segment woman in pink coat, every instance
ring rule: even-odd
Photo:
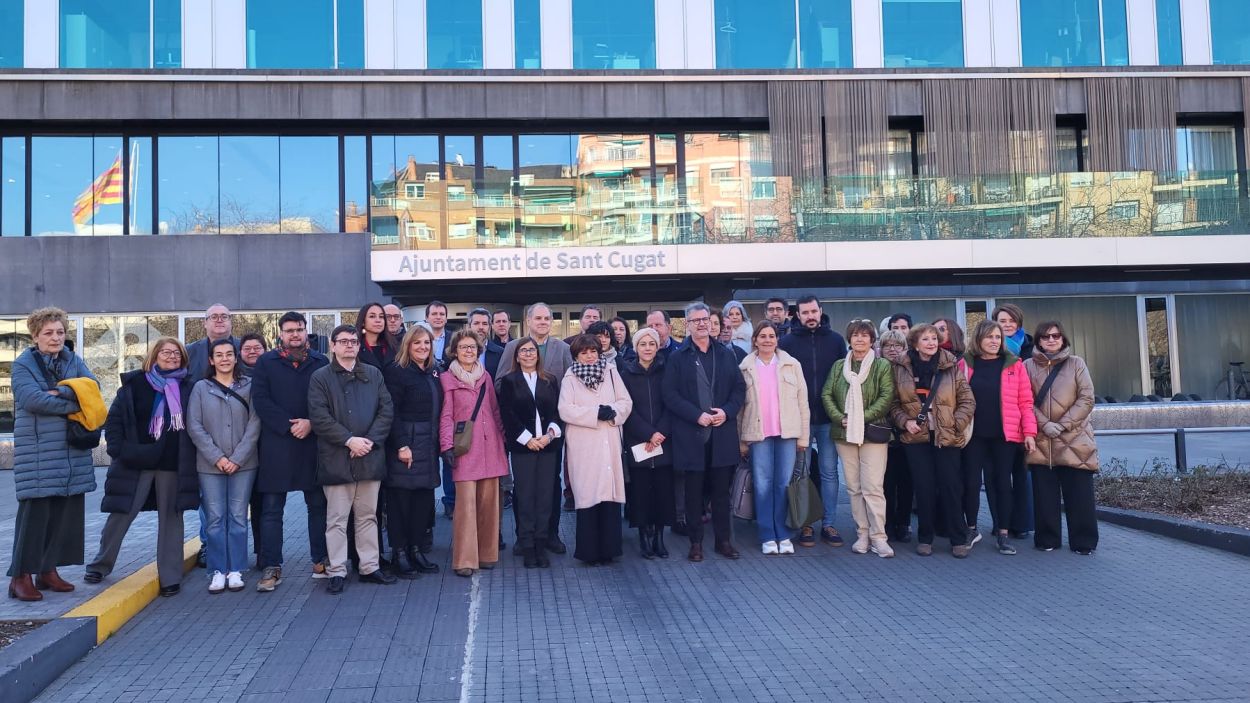
[[[1017,552],[1008,539],[1008,529],[1011,522],[1013,502],[1012,471],[1021,443],[1029,452],[1034,450],[1037,431],[1030,380],[1022,362],[1004,346],[1002,329],[998,322],[988,320],[978,323],[965,358],[965,369],[976,404],[972,434],[963,452],[965,479],[965,512],[970,523],[970,547],[982,538],[974,525],[979,509],[979,491],[982,473],[992,518],[999,554],[1012,555]]]
[[[625,500],[624,473],[622,462],[621,428],[632,409],[632,400],[614,364],[608,364],[600,357],[598,341],[593,335],[585,334],[575,338],[569,346],[574,362],[566,372],[560,391],[559,410],[561,418],[565,423],[565,451],[577,516],[575,557],[592,566],[610,563],[622,554],[621,508]]]
[[[452,337],[448,345],[453,358],[446,373],[439,376],[444,396],[439,426],[441,459],[451,467],[457,500],[453,515],[452,568],[457,576],[471,576],[476,569],[493,569],[498,560],[500,520],[499,478],[507,474],[508,465],[504,450],[502,423],[493,381],[480,362],[482,344],[475,334],[463,329]],[[454,454],[454,438],[457,424],[472,421],[472,440],[468,451],[459,457]]]

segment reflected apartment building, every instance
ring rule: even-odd
[[[1250,32],[1243,0],[1057,0],[992,3],[985,0],[486,0],[449,4],[426,0],[152,0],[146,3],[16,1],[0,9],[0,429],[7,432],[13,415],[8,370],[28,341],[23,316],[38,305],[60,305],[72,314],[70,337],[109,392],[161,334],[192,341],[203,334],[203,310],[220,301],[238,312],[234,329],[273,338],[278,315],[303,310],[319,335],[350,321],[364,300],[394,300],[416,322],[430,299],[446,300],[456,320],[478,305],[519,313],[534,299],[552,304],[558,334],[575,333],[581,304],[595,301],[636,327],[657,306],[673,313],[679,334],[685,302],[740,299],[758,316],[767,297],[816,292],[835,324],[905,311],[922,320],[948,316],[971,326],[1003,301],[1022,305],[1030,324],[1053,317],[1067,323],[1103,397],[1187,394],[1216,398],[1229,363],[1250,358],[1250,197],[1247,192],[1247,117],[1250,113]]]

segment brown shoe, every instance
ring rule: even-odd
[[[35,585],[38,590],[49,590],[55,592],[62,593],[73,592],[75,587],[61,578],[55,569],[48,572],[40,574],[35,578]]]
[[[12,578],[8,590],[9,597],[20,601],[31,602],[41,601],[44,597],[33,585],[30,574],[22,574]]]
[[[916,547],[916,553],[920,556],[928,557],[932,555],[932,545],[924,543],[918,543]]]
[[[728,559],[739,559],[740,555],[730,542],[724,542],[716,545],[715,551],[722,556]]]
[[[703,548],[701,544],[692,544],[688,556],[688,561],[696,563],[704,561]]]
[[[967,557],[970,551],[970,547],[966,545],[956,545],[951,548],[952,555],[956,558],[962,559]]]

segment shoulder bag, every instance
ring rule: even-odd
[[[457,422],[454,430],[453,441],[453,448],[454,456],[459,457],[469,453],[472,444],[474,424],[482,405],[487,385],[483,383],[478,395],[474,409],[469,420]]]
[[[95,430],[88,430],[80,423],[65,416],[66,420],[66,442],[71,447],[82,450],[89,450],[97,448],[100,444],[102,435],[102,427]],[[55,389],[59,380],[54,375],[46,365],[41,354],[35,351],[33,356],[41,371],[49,387]]]
[[[821,519],[823,512],[821,500],[809,478],[808,461],[808,453],[804,451],[797,454],[795,464],[790,481],[786,489],[787,495],[787,525],[792,529],[799,529]]]
[[[1046,398],[1061,369],[1069,359],[1065,358],[1051,368],[1050,372],[1037,393],[1034,398],[1034,406],[1040,409],[1044,398]]]
[[[240,403],[250,415],[250,405],[247,400],[231,388],[221,383],[215,378],[209,378],[208,380],[214,384],[227,395]]]
[[[731,496],[732,502],[732,513],[734,517],[746,520],[754,520],[756,516],[754,502],[753,479],[753,471],[749,459],[744,458],[739,461],[734,473]]]

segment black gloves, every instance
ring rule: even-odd
[[[440,456],[449,469],[454,469],[456,458],[453,450],[446,450]]]
[[[616,412],[610,405],[600,405],[599,408],[597,418],[601,421],[612,421],[616,416]]]

